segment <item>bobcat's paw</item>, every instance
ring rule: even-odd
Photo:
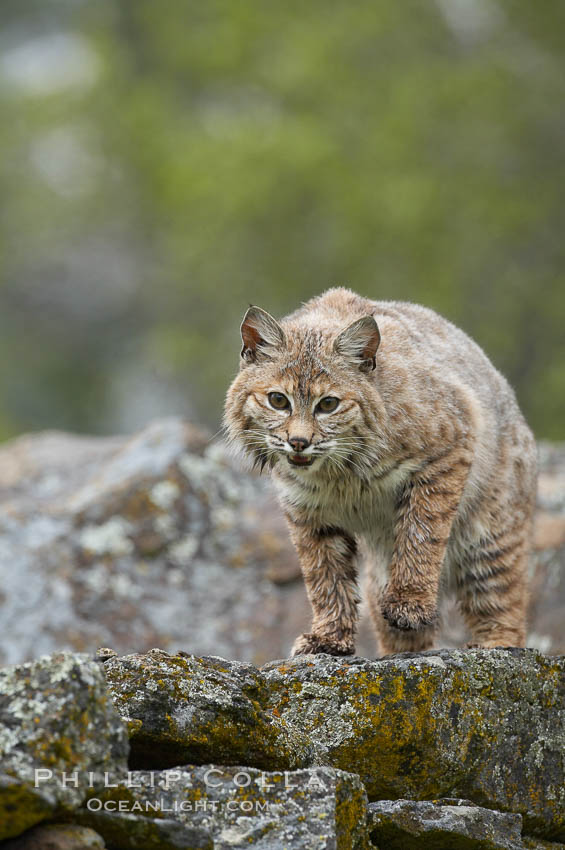
[[[314,633],[304,633],[297,638],[294,643],[291,654],[293,657],[298,655],[326,653],[331,655],[338,656],[353,655],[355,650],[354,640],[352,635],[347,635],[340,637],[333,635],[318,635]]]
[[[435,605],[425,605],[418,602],[403,601],[390,597],[385,597],[381,606],[381,611],[384,618],[390,626],[401,631],[417,631],[436,627],[438,623],[438,613]]]

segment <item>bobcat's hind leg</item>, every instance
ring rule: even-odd
[[[522,530],[499,535],[475,550],[469,558],[460,579],[458,591],[460,609],[471,633],[470,647],[488,648],[514,646],[519,647],[526,645],[526,615],[528,599],[527,578],[527,567],[529,548],[529,528],[527,524]]]

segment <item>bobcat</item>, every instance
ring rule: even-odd
[[[311,631],[296,638],[292,655],[323,652],[338,655],[354,654],[358,613],[357,564],[360,553],[368,560],[367,581],[368,603],[383,653],[431,648],[438,628],[438,597],[445,591],[455,592],[471,635],[470,647],[524,646],[527,593],[527,566],[536,484],[536,445],[510,387],[481,350],[465,333],[431,310],[412,303],[371,301],[343,288],[334,288],[311,300],[279,322],[261,308],[250,307],[241,324],[242,346],[240,369],[226,396],[225,421],[228,436],[245,450],[261,468],[269,467],[299,556],[313,615]]]

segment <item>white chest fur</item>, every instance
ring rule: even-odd
[[[375,470],[372,479],[366,480],[354,474],[345,474],[339,477],[328,478],[321,474],[312,474],[307,470],[290,471],[274,476],[277,490],[284,506],[306,515],[313,525],[327,525],[339,528],[354,536],[362,537],[370,550],[393,547],[395,508],[400,490],[405,484],[414,468],[409,460],[390,470]]]

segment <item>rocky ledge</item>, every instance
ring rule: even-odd
[[[272,662],[260,668],[246,663],[153,650],[143,655],[120,655],[103,649],[96,656],[62,652],[0,671],[0,840],[11,850],[101,848],[210,848],[253,847],[265,850],[350,850],[432,848],[483,850],[564,847],[565,837],[565,658],[544,656],[537,650],[452,650],[392,656],[376,661],[315,656]]]

